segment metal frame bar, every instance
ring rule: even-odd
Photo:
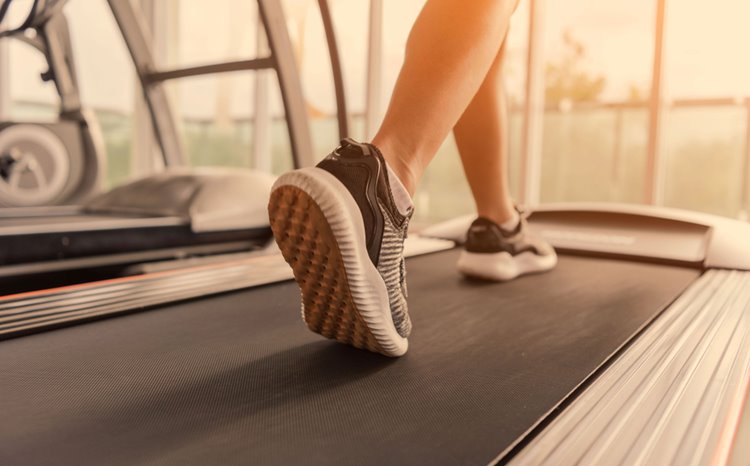
[[[144,76],[145,82],[149,84],[174,79],[212,74],[240,71],[274,69],[275,62],[272,57],[263,57],[261,58],[226,62],[183,68],[153,72]]]
[[[137,74],[142,86],[145,99],[150,112],[157,141],[161,149],[166,166],[180,166],[185,164],[181,143],[169,104],[166,92],[161,82],[148,82],[145,77],[156,72],[154,60],[146,33],[139,25],[143,23],[138,17],[129,0],[108,0],[109,5],[131,55]]]
[[[310,166],[314,164],[315,160],[313,156],[311,136],[307,114],[307,106],[303,96],[301,84],[293,50],[287,30],[286,21],[281,4],[278,0],[257,0],[261,16],[266,29],[267,38],[274,62],[285,111],[292,152],[295,168]]]
[[[9,79],[9,41],[6,39],[0,39],[0,120],[8,119],[10,116],[10,109],[11,103]]]
[[[80,111],[81,105],[77,75],[72,65],[74,57],[67,20],[64,15],[59,14],[48,18],[40,27],[41,29],[39,37],[49,66],[49,71],[60,97],[61,113]]]
[[[314,162],[310,130],[307,115],[307,107],[303,94],[293,50],[288,33],[282,7],[278,1],[268,0],[257,0],[261,19],[265,30],[271,55],[267,57],[219,63],[161,71],[156,67],[146,34],[140,27],[136,12],[127,0],[107,0],[131,54],[153,120],[155,133],[167,165],[184,165],[184,157],[174,121],[162,83],[166,80],[226,72],[271,69],[276,71],[285,111],[293,159],[295,167],[311,166]],[[319,1],[331,57],[339,116],[339,130],[342,135],[348,134],[348,127],[342,73],[328,6],[325,0]]]
[[[319,8],[327,42],[331,64],[337,107],[337,115],[339,135],[341,140],[349,136],[349,125],[344,83],[341,61],[331,14],[327,0],[318,0]]]
[[[29,25],[31,27],[37,27],[42,25],[48,21],[51,18],[58,15],[66,4],[68,0],[48,0],[37,9],[37,11]]]
[[[143,94],[139,89],[141,84],[138,80],[134,85],[135,90],[133,115],[134,123],[132,129],[132,141],[130,152],[130,162],[131,176],[140,177],[152,173],[155,167],[154,159],[156,155],[155,136],[148,107]],[[155,52],[154,56],[155,64],[160,63],[158,49],[159,42],[164,34],[160,33],[163,29],[159,27],[163,18],[157,12],[159,0],[139,0],[136,4],[140,11],[148,29],[155,32],[150,36],[151,45]]]
[[[655,26],[654,51],[651,88],[649,103],[649,122],[646,169],[646,180],[644,196],[644,201],[649,204],[661,205],[663,201],[663,187],[664,183],[661,151],[662,121],[665,104],[663,94],[664,33],[666,0],[657,0]]]
[[[750,189],[750,135],[750,98],[745,99],[746,119],[745,148],[741,174],[740,210],[738,213],[738,218],[744,221],[748,220],[748,193],[748,189]]]
[[[614,109],[649,109],[650,102],[614,101],[609,102],[573,102],[570,109],[562,109],[557,105],[553,105],[545,106],[545,112],[549,113],[562,112],[574,113],[581,110]],[[745,100],[750,98],[724,97],[719,97],[715,98],[693,98],[675,99],[668,102],[664,102],[664,108],[672,109],[679,108],[722,107],[736,107],[745,105]],[[510,110],[514,112],[523,112],[524,106],[515,105]]]
[[[541,156],[542,148],[542,136],[544,112],[544,85],[542,23],[545,5],[543,0],[529,0],[529,25],[527,51],[527,69],[522,136],[520,180],[520,202],[529,205],[537,205],[540,201]]]
[[[268,90],[270,78],[268,71],[260,70],[255,73],[254,94],[253,135],[252,142],[253,148],[251,166],[258,170],[268,173],[272,173],[271,119]],[[256,51],[257,55],[265,55],[269,53],[267,38],[259,12],[257,18]]]
[[[383,45],[382,34],[383,12],[383,4],[382,0],[370,0],[368,40],[367,72],[366,93],[365,122],[365,138],[369,139],[374,136],[381,118],[382,74],[382,53]]]

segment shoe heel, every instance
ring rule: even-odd
[[[272,192],[269,204],[269,215],[274,236],[284,258],[291,266],[302,295],[303,318],[309,329],[326,337],[361,349],[386,354],[360,315],[352,298],[340,249],[330,226],[318,204],[303,190],[295,186],[285,185],[277,188]]]

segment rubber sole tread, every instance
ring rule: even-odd
[[[350,290],[343,258],[336,239],[322,210],[306,192],[296,186],[281,186],[272,192],[269,203],[269,216],[273,233],[283,257],[291,267],[302,294],[302,316],[309,329],[323,336],[358,348],[380,353],[384,352],[358,311]]]

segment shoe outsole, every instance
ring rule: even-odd
[[[515,257],[511,256],[508,252],[488,253],[473,253],[466,251],[462,251],[457,262],[457,268],[464,276],[494,281],[509,281],[523,275],[545,272],[555,267],[557,263],[557,255],[553,254],[541,256],[531,252],[524,252]]]
[[[407,350],[409,342],[398,334],[393,323],[385,283],[367,255],[364,237],[364,226],[357,206],[344,186],[327,171],[316,168],[307,168],[282,175],[272,189],[269,205],[269,215],[274,237],[285,260],[289,263],[302,294],[302,317],[310,330],[328,338],[363,349],[394,357],[403,355]]]

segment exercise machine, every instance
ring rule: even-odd
[[[408,239],[409,304],[415,328],[406,357],[391,359],[326,340],[306,330],[299,317],[299,294],[288,267],[278,254],[3,297],[0,305],[0,370],[5,376],[3,386],[0,460],[4,463],[200,462],[230,464],[702,464],[747,463],[733,451],[747,440],[747,423],[741,423],[750,365],[750,256],[747,224],[709,216],[635,206],[572,205],[536,210],[528,221],[561,251],[557,269],[502,284],[465,280],[455,271],[456,245],[469,222],[465,218],[434,227]]]
[[[132,265],[200,256],[252,252],[267,245],[271,235],[265,210],[272,176],[255,171],[235,169],[196,170],[186,167],[183,152],[163,85],[166,81],[185,77],[242,70],[275,69],[285,107],[294,167],[313,164],[308,123],[300,83],[280,4],[275,1],[258,1],[260,17],[271,51],[268,57],[177,69],[160,69],[154,62],[147,37],[130,0],[112,0],[108,3],[131,55],[153,126],[166,171],[122,185],[107,193],[99,193],[105,158],[94,114],[81,106],[69,32],[63,10],[66,0],[44,0],[32,2],[24,22],[3,32],[1,37],[13,37],[29,43],[44,53],[50,68],[42,77],[55,83],[61,102],[60,122],[52,124],[0,122],[0,206],[7,207],[0,210],[0,276],[5,279],[0,291],[11,292],[133,273]],[[331,55],[341,137],[348,133],[341,69],[327,3],[321,0],[321,12]],[[0,22],[6,14],[12,0],[4,0],[0,9]]]
[[[462,279],[454,267],[470,218],[461,218],[425,229],[407,240],[409,303],[414,329],[407,356],[394,360],[329,341],[306,330],[299,317],[299,293],[288,266],[273,249],[175,268],[144,264],[138,274],[0,296],[1,464],[203,463],[240,464],[646,464],[748,464],[750,417],[744,407],[750,382],[750,225],[702,214],[640,206],[575,204],[539,207],[529,217],[530,226],[555,246],[561,255],[556,270],[501,284]],[[107,202],[117,207],[117,192]]]
[[[53,83],[60,99],[58,122],[46,123],[11,121],[0,121],[0,207],[25,207],[73,204],[81,202],[100,191],[106,164],[106,155],[100,128],[95,113],[81,104],[74,57],[68,25],[62,9],[67,0],[34,0],[21,24],[0,31],[0,40],[14,38],[26,43],[44,55],[48,68],[40,79]],[[0,25],[11,7],[12,0],[4,0],[0,8]]]

